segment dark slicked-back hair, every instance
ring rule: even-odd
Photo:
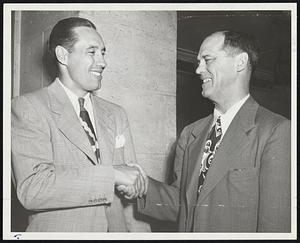
[[[224,37],[224,44],[223,49],[227,51],[232,54],[236,54],[238,53],[245,52],[248,54],[250,67],[253,70],[256,66],[259,56],[259,44],[256,38],[253,36],[249,34],[237,31],[231,30],[227,30],[229,31],[223,31]]]
[[[57,23],[53,28],[50,35],[49,40],[48,46],[50,55],[55,59],[56,59],[55,50],[56,46],[60,45],[61,46],[65,47],[67,50],[71,52],[73,46],[78,39],[78,38],[74,30],[74,28],[79,27],[87,27],[92,28],[96,30],[95,26],[92,22],[87,19],[82,18],[78,17],[72,17],[64,19],[63,19],[58,22]]]

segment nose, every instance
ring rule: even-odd
[[[206,65],[204,59],[200,59],[199,62],[198,66],[195,72],[197,73],[195,74],[199,74],[199,75],[206,70]]]
[[[100,54],[96,55],[96,59],[95,62],[96,60],[96,65],[101,67],[103,70],[107,65],[107,64],[105,60],[104,55],[103,56],[100,52]]]

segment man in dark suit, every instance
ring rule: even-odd
[[[146,195],[138,200],[139,212],[163,220],[178,220],[178,231],[193,232],[291,232],[291,172],[290,121],[285,118],[266,109],[258,104],[249,94],[249,81],[258,58],[256,42],[250,35],[233,31],[221,31],[212,34],[203,41],[198,56],[198,67],[196,71],[202,81],[202,95],[212,101],[215,106],[214,113],[191,124],[184,128],[178,141],[174,166],[174,181],[170,186],[149,177],[145,180],[148,185]]]
[[[106,65],[104,58],[105,52],[105,47],[102,39],[93,23],[86,19],[74,17],[59,21],[54,27],[50,35],[49,44],[51,54],[56,59],[58,70],[58,76],[50,86],[29,94],[13,99],[11,124],[13,181],[19,199],[23,206],[32,212],[29,218],[29,224],[26,231],[72,232],[105,232],[150,231],[149,225],[136,219],[133,214],[132,205],[123,203],[115,191],[115,186],[122,185],[131,185],[136,189],[143,191],[143,180],[136,168],[125,165],[129,163],[136,163],[135,153],[127,117],[123,108],[93,95],[93,91],[100,89],[103,71]]]

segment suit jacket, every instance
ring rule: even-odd
[[[178,141],[174,165],[174,181],[170,186],[150,178],[146,198],[138,200],[138,207],[140,212],[163,220],[178,220],[179,231],[214,232],[290,232],[291,220],[291,183],[290,178],[291,172],[290,121],[260,106],[250,97],[237,113],[224,136],[217,152],[208,171],[201,191],[197,201],[197,189],[202,155],[205,142],[213,119],[212,115],[197,121],[184,129]]]
[[[124,202],[114,193],[114,179],[113,165],[123,164],[127,162],[136,162],[135,153],[127,117],[124,110],[119,106],[92,95],[91,97],[93,105],[97,135],[100,148],[100,154],[101,164],[97,164],[95,155],[70,101],[60,84],[55,80],[50,86],[30,94],[15,98],[12,102],[11,132],[12,146],[12,161],[13,181],[16,188],[18,198],[24,207],[32,211],[26,231],[59,231],[63,232],[70,231],[80,232],[95,231],[99,232],[114,231],[149,231],[149,224],[137,221],[133,216],[132,205]]]

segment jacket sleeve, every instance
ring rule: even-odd
[[[264,149],[262,156],[260,172],[259,191],[258,227],[258,232],[291,232],[291,154],[291,132],[290,121],[286,120],[274,128],[271,135],[268,140]]]
[[[109,203],[113,200],[114,190],[114,174],[112,166],[92,165],[84,167],[71,169],[56,169],[53,153],[50,127],[46,119],[42,116],[40,111],[33,106],[29,98],[25,97],[18,97],[12,101],[11,132],[12,156],[12,166],[18,198],[25,208],[32,210],[43,210],[78,207],[105,204]]]
[[[176,221],[178,216],[180,205],[180,187],[182,176],[182,172],[184,160],[184,154],[187,146],[188,136],[188,131],[187,126],[181,134],[177,143],[176,150],[174,165],[173,178],[173,182],[169,185],[165,183],[161,182],[149,177],[149,184],[146,196],[143,198],[138,199],[138,208],[139,212],[155,218],[161,220]]]

